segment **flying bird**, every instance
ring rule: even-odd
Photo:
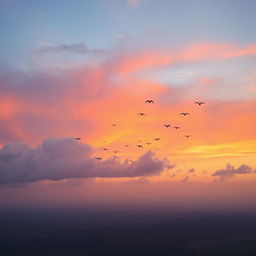
[[[103,159],[101,157],[97,157],[94,159],[101,160]]]
[[[191,135],[183,135],[187,138],[191,137]]]
[[[154,138],[155,141],[159,141],[161,139],[159,138]]]
[[[173,126],[173,128],[177,130],[178,129],[180,129],[180,127],[178,126]]]
[[[189,115],[191,115],[187,112],[184,112],[180,113],[180,115],[185,115],[183,116]]]
[[[105,151],[109,149],[105,148],[103,148],[104,151],[105,149]]]
[[[152,100],[146,100],[145,103],[153,103],[154,105],[154,101]]]
[[[200,106],[203,104],[205,104],[205,102],[200,102],[196,101],[198,102],[194,102],[194,104],[198,104]]]
[[[133,160],[129,160],[129,162],[134,163],[134,161]]]
[[[138,113],[138,115],[143,116],[145,116],[145,113],[140,113],[142,112]]]
[[[149,145],[152,143],[149,142],[145,144]]]
[[[120,151],[114,151],[115,154],[119,152]]]
[[[112,126],[117,126],[117,124],[112,124]]]
[[[143,148],[143,146],[141,145],[136,145],[138,146],[136,147]]]
[[[168,124],[163,125],[167,128],[170,128],[170,125]]]
[[[81,138],[79,137],[77,137],[72,139],[76,140],[81,140]]]

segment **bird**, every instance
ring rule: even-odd
[[[138,146],[136,147],[143,148],[143,146],[141,145],[136,145]]]
[[[178,126],[173,126],[173,128],[177,130],[178,129],[180,129],[180,127]]]
[[[133,160],[129,160],[129,162],[134,163],[134,161]]]
[[[119,152],[120,151],[114,151],[115,154]]]
[[[183,135],[187,138],[191,137],[191,135]]]
[[[145,116],[145,113],[140,113],[142,112],[138,113],[138,115],[143,116]]]
[[[109,149],[105,148],[103,148],[104,151],[105,149],[105,151]]]
[[[190,115],[190,114],[186,112],[182,112],[182,113],[179,114],[181,115],[185,115],[183,116],[189,115]]]
[[[167,128],[170,128],[170,125],[168,124],[163,125]]]
[[[79,137],[77,137],[72,139],[76,140],[81,140],[81,138]]]
[[[94,159],[101,160],[103,159],[101,157],[97,157]]]
[[[154,101],[152,100],[146,100],[145,103],[153,103],[154,105]]]
[[[205,102],[200,102],[196,101],[198,102],[194,102],[194,104],[198,104],[200,106],[203,104],[205,104]]]
[[[161,139],[159,138],[154,138],[155,141],[159,141]]]
[[[149,145],[152,143],[148,142],[145,144]]]
[[[117,126],[117,124],[112,124],[112,126]]]

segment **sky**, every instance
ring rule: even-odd
[[[0,51],[0,190],[0,207],[29,207],[58,206],[81,207],[85,205],[103,205],[107,204],[138,205],[142,202],[150,206],[167,205],[184,209],[184,204],[202,209],[212,209],[220,203],[222,208],[250,209],[255,196],[256,168],[256,136],[255,132],[256,90],[256,55],[255,14],[256,2],[252,0],[192,0],[75,0],[36,1],[28,0],[1,0],[0,5],[0,29],[2,33]],[[200,106],[194,102],[204,102]]]

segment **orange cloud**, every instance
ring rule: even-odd
[[[256,45],[254,44],[250,45],[246,47],[239,47],[234,44],[225,44],[209,43],[207,44],[199,44],[187,47],[181,50],[167,49],[162,50],[148,49],[132,52],[122,54],[116,59],[112,65],[114,66],[114,70],[123,74],[128,74],[150,68],[157,68],[176,64],[177,63],[195,62],[203,60],[222,60],[231,58],[235,58],[247,56],[256,56]]]
[[[256,108],[256,98],[245,100],[234,100],[212,99],[206,96],[210,87],[214,89],[215,81],[211,78],[203,77],[186,87],[170,87],[142,76],[136,76],[135,72],[150,68],[158,68],[179,63],[213,59],[222,59],[256,55],[255,46],[238,47],[228,44],[203,44],[176,51],[146,51],[111,56],[98,66],[88,66],[74,70],[65,70],[62,74],[54,73],[8,74],[8,79],[0,79],[0,91],[4,96],[0,104],[0,121],[5,123],[0,129],[0,144],[19,139],[34,144],[49,136],[60,137],[81,137],[97,148],[96,154],[105,157],[113,156],[113,151],[119,151],[117,155],[124,159],[135,160],[149,149],[156,151],[158,156],[167,157],[174,161],[184,169],[195,168],[199,170],[205,168],[214,169],[219,165],[223,166],[223,161],[238,157],[241,165],[245,158],[248,164],[255,164],[255,153],[252,147],[247,145],[256,141],[255,129],[256,121],[252,118],[255,114]],[[205,105],[199,106],[194,104],[195,99],[207,101]],[[190,116],[182,117],[179,112],[189,112]],[[144,103],[146,99],[153,99],[155,104]],[[146,113],[144,117],[138,116],[139,112]],[[163,124],[170,124],[171,128],[166,128]],[[102,147],[110,148],[104,153]],[[155,137],[160,137],[160,141],[154,141]],[[183,136],[191,133],[189,139]],[[176,131],[172,126],[180,126]],[[136,147],[142,144],[143,148]]]

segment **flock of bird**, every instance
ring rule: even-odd
[[[193,103],[196,104],[199,106],[202,106],[200,105],[205,104],[205,102],[201,101],[197,101]],[[145,102],[145,103],[154,104],[154,101],[151,99],[147,99]],[[188,116],[191,114],[187,112],[182,112],[178,115],[187,116]],[[164,124],[163,126],[167,128],[171,128],[171,125],[169,124]],[[142,116],[146,116],[146,114],[142,112],[139,112],[138,115]],[[78,141],[82,139],[83,138],[77,137],[73,138],[73,139]],[[139,148],[143,148],[143,145],[139,144],[135,145]],[[173,126],[173,128],[177,130],[178,129],[182,129],[178,126]],[[159,141],[160,139],[161,138],[158,137],[154,138],[154,141]],[[184,137],[188,138],[192,136],[193,135],[187,134],[189,135],[184,135]],[[97,157],[94,159],[101,160],[102,160],[102,157]],[[116,154],[120,151],[116,150],[112,152],[115,154]],[[105,151],[110,150],[107,148],[103,148],[101,149]],[[118,125],[115,123],[114,123],[111,125],[115,127]],[[148,142],[144,144],[150,145],[152,143]],[[131,145],[127,145],[126,143],[125,147],[129,147]],[[142,141],[140,140],[136,141],[139,143]],[[129,160],[129,162],[134,162],[133,160]],[[103,141],[104,144],[107,141]]]

